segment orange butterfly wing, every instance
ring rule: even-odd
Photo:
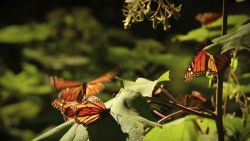
[[[223,54],[221,55],[209,55],[208,66],[208,70],[209,74],[216,75],[217,77],[218,73],[219,72],[220,72],[230,64],[230,58],[228,54]]]
[[[184,79],[187,82],[191,81],[194,77],[195,76],[199,76],[205,73],[206,73],[206,56],[207,58],[206,52],[201,50],[195,57],[192,62],[189,66],[185,74]]]
[[[191,81],[193,78],[199,76],[208,72],[209,74],[217,76],[219,71],[221,71],[228,66],[230,62],[230,58],[228,54],[216,55],[208,55],[203,49],[205,46],[211,44],[211,42],[207,42],[209,43],[201,44],[200,47],[201,49],[194,58],[192,62],[189,66],[185,74],[184,79],[187,82]]]
[[[87,85],[86,93],[85,96],[87,97],[92,96],[98,93],[103,90],[104,87],[102,83],[109,82],[117,75],[118,71],[118,69],[114,69],[110,71],[101,76],[94,80],[90,81]]]
[[[118,71],[118,69],[114,69],[108,72],[103,75],[102,75],[96,79],[89,82],[90,84],[93,83],[100,83],[101,82],[102,83],[109,82],[117,75]]]
[[[84,89],[86,88],[82,83],[74,81],[61,79],[62,78],[58,78],[55,76],[45,76],[46,81],[53,87],[58,90],[63,90],[59,93],[58,97],[59,99],[63,99],[63,100],[72,102],[73,101],[78,101],[78,102],[82,101],[82,100],[84,96],[85,91]]]
[[[79,124],[84,124],[82,125],[87,126],[92,123],[100,119],[104,114],[104,113],[106,114],[108,110],[106,108],[104,104],[101,100],[94,96],[90,96],[81,103],[78,103],[80,104],[74,106],[75,112],[75,122]]]
[[[73,81],[69,80],[59,79],[55,76],[46,76],[45,78],[48,83],[56,89],[60,90],[63,89],[60,93],[58,97],[66,101],[74,101],[81,102],[84,98],[95,95],[101,91],[102,91],[104,87],[102,83],[106,82],[110,82],[118,72],[118,69],[114,69],[110,71],[101,76],[94,80],[93,80],[86,84]]]
[[[66,101],[74,101],[81,102],[84,96],[83,86],[79,86],[77,87],[67,88],[62,90],[59,94],[58,97],[60,99],[62,99]]]
[[[196,15],[195,19],[196,17],[196,21],[197,20],[203,24],[205,24],[206,25],[211,23],[215,21],[221,17],[221,14],[219,13],[209,12],[208,12],[201,14],[201,13]]]
[[[67,121],[74,118],[75,114],[75,112],[73,108],[72,107],[78,103],[74,102],[64,102],[66,101],[59,99],[55,99],[57,100],[52,101],[52,106],[57,109],[60,110],[65,120],[66,121]]]
[[[181,96],[178,100],[182,105],[192,108],[197,107],[197,108],[202,106],[202,103],[203,105],[206,101],[206,98],[198,92],[197,91],[193,91],[191,95],[190,94]]]
[[[80,86],[83,84],[81,83],[69,80],[65,80],[60,78],[58,78],[55,76],[45,76],[46,81],[52,86],[56,89],[60,90],[63,89],[71,87],[75,87]]]

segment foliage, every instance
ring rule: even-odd
[[[123,12],[124,16],[126,17],[124,21],[124,28],[126,28],[130,27],[132,23],[142,22],[143,21],[146,19],[147,19],[153,22],[153,28],[157,28],[157,24],[162,24],[165,31],[169,29],[170,27],[169,20],[172,16],[173,17],[176,19],[179,17],[181,8],[181,5],[177,6],[176,6],[168,0],[156,0],[158,1],[150,0],[125,0],[126,3],[124,7]],[[154,5],[157,5],[157,8],[154,9]]]
[[[156,85],[156,81],[152,81],[145,79],[140,78],[132,84],[133,88],[131,88],[131,84],[127,81],[123,81],[124,87],[114,98],[105,103],[106,107],[111,109],[110,110],[111,115],[110,115],[100,120],[96,123],[86,128],[82,125],[74,124],[73,125],[71,120],[57,127],[38,137],[33,140],[73,140],[77,141],[98,140],[119,140],[138,141],[142,140],[144,134],[144,130],[149,127],[161,126],[158,124],[148,120],[148,119],[153,120],[153,116],[151,115],[151,111],[149,106],[143,96],[147,96],[149,92],[152,94],[153,89]],[[146,85],[148,89],[145,89],[145,83]],[[97,132],[100,135],[95,136]],[[110,129],[108,130],[102,130],[104,129]]]
[[[196,140],[197,141],[210,141],[217,140],[217,132],[215,122],[212,120],[195,116],[186,116],[186,117],[167,123],[163,125],[163,128],[155,128],[150,131],[144,138],[144,141],[153,141],[155,140],[160,141],[164,141],[166,138],[173,141],[177,141],[181,140],[190,141]],[[235,117],[231,117],[229,116],[224,118],[225,136],[226,136],[225,140],[227,141],[231,141],[246,140],[250,138],[246,136],[250,128],[249,119],[246,126],[244,125],[242,119]]]
[[[205,48],[208,52],[212,52],[214,54],[224,53],[229,51],[232,50],[237,50],[239,51],[245,49],[250,50],[250,40],[249,42],[250,34],[250,23],[243,25],[238,28],[234,31],[223,36],[213,39],[213,44],[210,45]],[[221,47],[221,51],[217,51],[214,49],[220,49]]]
[[[222,18],[220,18],[215,21],[209,24],[205,25],[203,25],[199,28],[194,29],[190,31],[185,35],[177,35],[172,38],[172,40],[185,41],[194,41],[201,42],[207,40],[205,39],[210,39],[219,36],[221,32],[220,29],[222,21]],[[228,20],[228,30],[229,32],[233,30],[234,28],[238,27],[242,24],[248,20],[248,16],[246,15],[229,15]]]
[[[28,24],[30,25],[14,26],[9,26],[5,28],[0,30],[0,42],[7,43],[14,43],[12,44],[19,43],[25,43],[33,41],[42,41],[46,39],[49,35],[49,26],[46,24]]]

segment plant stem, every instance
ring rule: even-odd
[[[222,107],[223,105],[222,98],[223,82],[223,72],[218,74],[217,82],[216,99],[216,111],[215,111],[217,116],[216,117],[216,124],[218,135],[218,141],[224,141],[224,137],[223,120],[223,111]]]
[[[216,107],[215,111],[217,116],[216,117],[216,124],[218,135],[218,141],[224,141],[224,136],[223,119],[223,103],[222,99],[223,85],[223,77],[224,71],[222,71],[218,73],[217,83],[216,96]],[[222,11],[222,17],[223,19],[221,31],[221,35],[225,35],[227,32],[227,19],[228,15],[227,10],[227,0],[223,0]]]
[[[227,0],[223,0],[222,14],[223,22],[222,21],[221,35],[225,35],[227,32],[227,23],[228,15],[227,10],[228,12],[227,7],[228,7],[227,4]]]
[[[194,109],[190,108],[180,104],[176,103],[172,101],[165,101],[161,100],[151,97],[147,97],[150,101],[163,105],[174,107],[175,107],[182,110],[187,113],[188,113],[202,117],[208,118],[211,119],[216,119],[216,116],[211,114],[207,114],[200,111],[198,111]]]
[[[185,113],[184,112],[183,110],[178,110],[180,111],[177,111],[168,115],[167,115],[158,121],[158,123],[162,123],[169,119],[170,119],[175,116],[179,114]]]

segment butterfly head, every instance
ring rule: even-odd
[[[105,108],[107,109],[102,110],[101,114],[100,112],[101,117],[107,117],[110,112],[110,108]]]

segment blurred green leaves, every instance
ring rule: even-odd
[[[56,70],[60,70],[66,67],[84,66],[85,65],[89,63],[89,59],[87,57],[81,56],[71,56],[63,54],[59,54],[55,56],[47,55],[44,50],[37,49],[37,50],[26,48],[28,49],[24,49],[23,52],[24,54],[27,58],[28,59],[36,61],[44,66],[44,67],[49,68]],[[55,58],[57,58],[56,62],[55,59]],[[49,62],[51,63],[48,63]]]
[[[215,21],[211,23],[206,25],[202,25],[200,28],[194,29],[190,31],[185,35],[177,35],[172,38],[172,40],[176,41],[177,40],[182,42],[183,41],[194,41],[201,42],[207,40],[205,39],[210,39],[219,36],[221,32],[220,29],[221,31],[222,18],[220,18]],[[249,19],[248,16],[244,15],[229,15],[228,20],[228,32],[232,31],[233,29],[238,27]]]
[[[25,64],[23,65],[24,69],[21,73],[17,74],[14,74],[14,73],[10,71],[6,71],[0,79],[0,85],[6,89],[4,90],[12,93],[16,95],[21,95],[34,94],[35,91],[35,94],[48,94],[51,90],[49,86],[45,86],[42,82],[43,81],[43,77],[41,73],[40,75],[39,72],[36,67],[30,64]]]
[[[49,25],[45,24],[30,24],[26,25],[21,25],[17,26],[17,25],[10,26],[0,29],[0,42],[5,43],[14,43],[12,44],[21,43],[27,43],[33,41],[42,41],[48,38],[50,32],[49,31],[50,28]]]

